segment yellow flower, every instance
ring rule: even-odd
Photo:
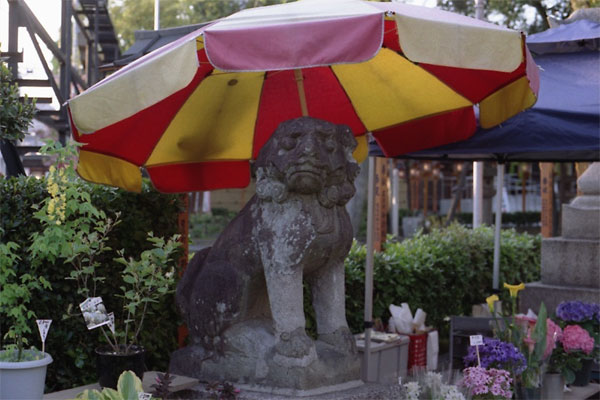
[[[519,291],[520,291],[526,288],[525,287],[524,283],[520,283],[519,285],[510,285],[506,283],[504,283],[504,287],[510,290],[510,296],[516,298]]]
[[[53,183],[48,186],[48,191],[52,197],[53,197],[57,196],[59,191],[59,187],[57,184]]]
[[[494,303],[497,301],[499,301],[499,297],[498,296],[494,294],[486,298],[486,301],[488,305],[488,307],[491,313],[495,312],[494,311]]]
[[[54,173],[56,169],[54,165],[52,165],[51,167],[50,165],[49,171],[52,175]]]

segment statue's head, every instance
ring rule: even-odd
[[[358,166],[352,155],[357,144],[349,128],[344,125],[338,125],[309,117],[303,117],[282,122],[260,151],[255,164],[257,181],[256,186],[257,195],[262,199],[283,202],[289,193],[316,194],[322,206],[344,205],[355,193],[353,182],[358,173]]]

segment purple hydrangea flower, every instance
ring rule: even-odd
[[[590,320],[596,320],[596,322],[600,322],[600,304],[596,303],[586,303],[579,301],[568,301],[566,302],[562,302],[557,306],[556,313],[558,318],[566,322],[582,322]]]
[[[512,343],[508,343],[495,339],[484,337],[484,346],[479,346],[479,352],[481,363],[481,367],[486,368],[496,368],[510,370],[514,370],[515,374],[520,374],[527,368],[527,363],[524,356]],[[478,362],[475,346],[470,346],[468,354],[464,358],[464,362],[466,366],[476,366]]]

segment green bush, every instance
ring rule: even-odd
[[[52,291],[46,291],[38,298],[33,299],[30,305],[39,318],[53,320],[46,344],[47,351],[54,356],[54,361],[49,367],[46,382],[48,391],[60,390],[96,381],[94,348],[104,340],[98,330],[88,331],[81,316],[73,310],[74,316],[63,320],[69,304],[76,308],[81,300],[76,292],[74,283],[64,279],[70,272],[68,264],[58,261],[54,264],[46,263],[43,267],[43,273],[52,284]],[[138,194],[107,187],[81,182],[81,190],[90,192],[93,203],[109,215],[121,211],[121,222],[111,234],[109,245],[113,250],[104,254],[101,261],[102,267],[110,270],[102,275],[111,276],[111,270],[118,271],[123,267],[114,261],[117,250],[124,249],[126,255],[136,256],[151,245],[146,239],[146,232],[153,231],[156,236],[170,236],[178,231],[177,217],[182,205],[178,196],[161,194],[155,191],[148,182],[144,182],[142,193]],[[19,244],[20,267],[25,271],[31,263],[27,251],[30,235],[41,227],[34,217],[32,206],[39,205],[47,195],[45,180],[28,177],[0,179],[0,226],[5,231],[0,237],[0,242],[12,241]],[[171,352],[177,348],[177,328],[180,323],[175,307],[174,296],[170,294],[157,304],[153,304],[153,313],[147,321],[146,332],[142,333],[141,341],[147,350],[146,364],[149,369],[166,370]],[[114,295],[121,292],[118,286],[121,279],[107,280],[99,292],[108,310],[117,313],[121,311]],[[30,343],[39,346],[37,331],[33,329],[35,333],[30,339]],[[4,328],[0,320],[0,332],[5,332]]]
[[[218,236],[224,229],[227,225],[238,213],[222,208],[213,208],[210,214],[205,214],[199,213],[190,215],[189,227],[190,237],[193,239],[212,239]]]
[[[539,224],[541,220],[541,213],[538,211],[516,211],[518,212],[502,213],[502,226],[519,227],[530,226]],[[457,222],[467,225],[471,225],[473,220],[473,213],[460,213],[456,215]],[[492,221],[495,221],[495,212],[492,216]]]
[[[457,224],[444,229],[434,229],[430,234],[421,234],[401,242],[388,241],[382,252],[375,253],[374,262],[373,316],[387,323],[390,316],[388,309],[390,304],[408,303],[414,313],[419,307],[427,313],[427,324],[440,330],[440,335],[446,335],[448,331],[447,317],[454,315],[470,315],[472,305],[483,303],[492,292],[493,249],[494,233],[492,228],[483,226],[473,230]],[[532,282],[540,278],[541,240],[539,236],[518,233],[513,229],[501,231],[500,285],[504,283]],[[346,314],[352,332],[362,332],[364,316],[364,275],[366,248],[355,241],[345,262],[346,276]]]

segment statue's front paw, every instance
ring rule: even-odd
[[[333,346],[336,351],[343,354],[356,354],[357,352],[355,340],[349,328],[345,327],[341,327],[332,333],[324,334],[319,334],[318,340]]]
[[[280,334],[280,340],[275,346],[275,354],[273,359],[277,364],[288,367],[298,366],[299,367],[303,367],[307,366],[317,359],[316,349],[314,343],[306,334],[304,328],[298,328],[291,332],[284,332]]]

